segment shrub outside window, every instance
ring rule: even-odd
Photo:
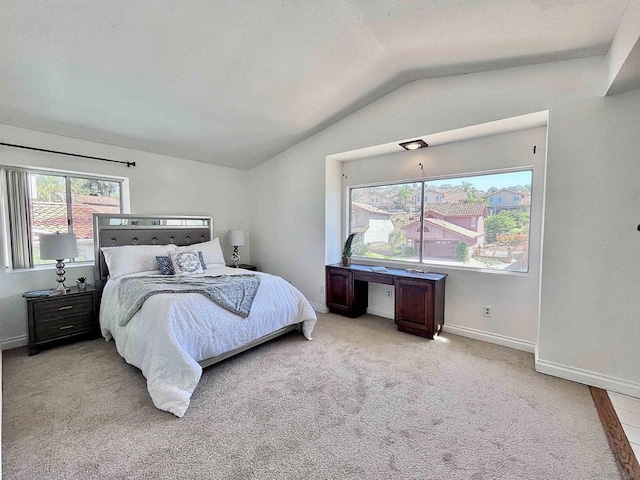
[[[350,208],[349,233],[357,233],[353,245],[354,258],[386,260],[396,262],[419,263],[470,268],[528,272],[532,169],[393,184],[352,187],[349,192]]]

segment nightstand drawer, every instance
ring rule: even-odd
[[[37,324],[75,315],[86,314],[92,314],[93,310],[93,294],[85,295],[61,296],[61,298],[51,299],[44,302],[38,302],[33,305]]]
[[[93,315],[91,311],[88,314],[72,316],[35,324],[35,341],[38,342],[44,341],[59,337],[90,331],[93,323]]]

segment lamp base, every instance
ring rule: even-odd
[[[70,289],[63,284],[66,279],[64,275],[65,275],[66,271],[64,269],[65,264],[64,264],[63,260],[57,260],[56,266],[57,270],[56,271],[58,286],[55,290],[58,293],[63,294],[67,293]]]
[[[238,253],[238,246],[234,246],[233,255],[232,253],[232,258],[234,265],[235,268],[239,268],[239,263],[240,257]]]

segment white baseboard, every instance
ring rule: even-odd
[[[368,306],[366,310],[366,313],[373,315],[374,315],[393,320],[395,319],[395,312],[390,310],[387,310],[380,308]]]
[[[329,311],[328,307],[325,305],[318,304],[310,302],[311,305],[314,310],[315,311],[319,313],[328,313]]]
[[[589,370],[572,367],[536,358],[535,363],[535,368],[537,372],[543,373],[587,385],[601,388],[610,391],[638,398],[640,398],[640,384],[617,378],[600,374]]]
[[[394,312],[374,307],[368,307],[366,313],[394,320]],[[329,313],[329,308],[325,305],[316,304],[310,302],[310,303],[315,311],[321,313]]]
[[[461,326],[444,324],[443,331],[458,335],[483,341],[531,353],[535,352],[535,345],[534,343],[514,338]],[[369,314],[391,319],[395,319],[395,312],[393,311],[369,306],[366,311]]]
[[[526,341],[510,337],[488,332],[465,327],[447,324],[443,324],[443,332],[450,333],[491,343],[531,353],[534,353],[535,349],[535,344],[531,342]]]
[[[554,376],[579,383],[634,397],[640,399],[640,384],[600,374],[590,371],[567,366],[540,359],[535,357],[535,368],[537,372]],[[535,343],[471,328],[447,324],[445,323],[442,331],[450,333],[531,353],[535,353],[536,347]],[[367,307],[367,313],[385,318],[394,319],[394,312],[374,307]],[[328,308],[323,305],[312,304],[314,310],[323,313],[328,313]]]
[[[6,339],[0,340],[0,347],[2,351],[24,346],[28,344],[28,335],[24,334],[26,335],[22,335]]]

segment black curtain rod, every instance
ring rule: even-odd
[[[115,163],[126,164],[127,167],[136,167],[136,162],[114,160],[97,157],[76,154],[44,149],[12,144],[0,142],[0,145],[5,146],[24,149],[57,154],[77,157],[109,162]]]

